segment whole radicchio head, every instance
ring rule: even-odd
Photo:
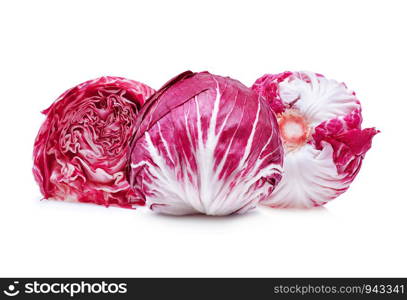
[[[102,77],[97,79],[85,82],[67,91],[58,98],[48,109],[43,112],[47,117],[40,129],[34,145],[34,162],[33,173],[44,197],[70,201],[89,202],[108,206],[113,204],[124,207],[131,207],[135,204],[143,204],[143,199],[135,195],[127,180],[125,173],[130,141],[136,131],[135,120],[140,108],[148,97],[155,91],[142,83],[118,77]]]
[[[248,88],[236,80],[210,74],[206,72],[199,73],[185,72],[176,77],[161,88],[141,110],[138,121],[139,125],[132,147],[130,181],[134,188],[145,197],[147,205],[155,211],[167,214],[180,215],[201,213],[211,215],[226,215],[236,213],[243,213],[256,206],[259,201],[268,198],[280,179],[283,151],[274,114],[266,102]]]
[[[378,131],[373,128],[361,129],[362,120],[360,103],[353,92],[347,89],[345,84],[330,80],[319,74],[308,72],[286,72],[276,75],[265,75],[256,81],[252,89],[265,99],[276,113],[285,152],[283,179],[272,195],[262,203],[274,207],[301,207],[305,208],[323,205],[346,191],[360,169],[363,158],[371,146],[372,138]]]

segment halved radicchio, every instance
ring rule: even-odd
[[[148,97],[153,94],[154,90],[139,82],[118,77],[103,77],[85,82],[63,93],[48,109],[43,112],[47,117],[39,132],[34,145],[34,162],[33,173],[44,197],[60,200],[87,202],[108,206],[113,204],[123,207],[131,207],[135,204],[143,204],[143,199],[135,195],[127,180],[125,172],[129,151],[129,144],[131,139],[136,131],[135,120],[140,108]]]
[[[236,213],[243,213],[256,206],[258,202],[269,197],[281,177],[283,154],[276,118],[267,103],[247,87],[235,80],[210,74],[206,72],[199,73],[185,72],[171,80],[158,91],[141,110],[138,121],[138,129],[132,145],[130,181],[135,190],[145,197],[147,205],[153,210],[161,213],[179,215],[202,213],[210,215],[226,215]]]
[[[373,128],[361,129],[362,118],[361,113],[361,106],[354,92],[348,90],[345,84],[330,80],[319,74],[307,72],[286,72],[276,75],[265,75],[257,80],[252,88],[267,101],[277,115],[281,135],[285,153],[283,178],[271,197],[262,203],[274,207],[302,207],[306,208],[323,205],[346,191],[360,169],[363,158],[371,146],[372,138],[378,131]]]

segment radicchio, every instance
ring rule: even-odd
[[[360,169],[363,158],[371,146],[372,138],[378,132],[375,128],[361,129],[362,118],[361,111],[361,106],[354,92],[348,90],[345,84],[330,80],[319,74],[308,72],[286,72],[276,75],[265,75],[256,81],[252,89],[265,99],[276,113],[283,142],[285,155],[284,173],[283,178],[271,197],[262,203],[274,207],[309,207],[320,206],[337,197],[348,189]]]
[[[153,94],[154,90],[139,82],[118,77],[103,77],[85,82],[65,92],[47,109],[43,113],[47,116],[37,136],[34,147],[34,162],[33,173],[44,197],[69,201],[89,202],[107,206],[116,205],[123,207],[131,207],[136,204],[143,204],[143,199],[135,195],[127,180],[125,173],[130,141],[136,131],[135,120],[141,106],[149,96]]]
[[[243,213],[256,206],[258,202],[269,197],[281,177],[283,153],[275,116],[265,101],[248,88],[236,80],[210,74],[206,72],[199,73],[185,72],[171,80],[152,96],[140,112],[136,134],[132,145],[130,183],[146,200],[147,205],[154,211],[166,214],[180,215],[201,213],[211,215],[226,215],[236,213]]]

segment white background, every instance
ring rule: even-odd
[[[151,1],[17,1],[1,1],[0,8],[0,181],[1,187],[0,216],[0,276],[407,276],[406,239],[407,212],[406,182],[407,58],[405,1]],[[315,71],[344,82],[357,92],[364,109],[364,127],[375,126],[382,131],[374,140],[373,147],[367,155],[362,170],[348,192],[323,208],[304,211],[259,209],[247,215],[221,218],[205,217],[167,217],[154,214],[146,209],[129,210],[40,200],[41,196],[31,174],[33,141],[44,117],[39,113],[65,90],[83,81],[105,75],[123,76],[144,82],[157,89],[173,75],[188,69],[231,76],[250,86],[260,75],[288,70],[306,70]]]

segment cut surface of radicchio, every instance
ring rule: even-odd
[[[268,104],[255,93],[238,81],[204,72],[200,73],[184,72],[170,81],[152,96],[140,112],[136,134],[132,145],[130,181],[135,190],[145,197],[147,205],[156,212],[175,215],[197,214],[218,215],[226,215],[245,212],[256,206],[259,201],[268,198],[281,178],[283,152],[276,119]]]
[[[362,129],[361,105],[354,92],[350,91],[345,84],[329,79],[319,74],[308,72],[285,72],[277,75],[264,75],[255,82],[252,89],[265,99],[277,115],[281,135],[285,154],[284,161],[284,174],[282,180],[271,196],[261,203],[273,207],[289,207],[308,208],[322,205],[335,198],[346,191],[358,173],[366,153],[370,149],[373,136],[379,132],[373,128]]]
[[[125,172],[130,146],[130,141],[136,131],[135,120],[140,109],[146,99],[154,93],[153,89],[139,82],[119,77],[102,77],[78,85],[62,94],[50,107],[43,112],[46,116],[46,120],[42,125],[35,141],[34,150],[34,163],[33,172],[44,198],[69,201],[88,202],[107,206],[114,205],[129,208],[137,204],[143,204],[143,199],[136,196],[128,183]]]

